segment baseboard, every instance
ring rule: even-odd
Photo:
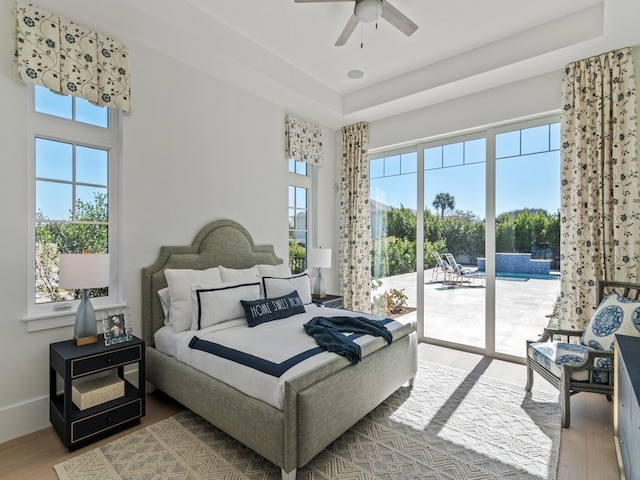
[[[49,396],[47,395],[18,404],[0,408],[0,424],[2,427],[0,430],[0,444],[51,426],[49,418]],[[125,372],[125,378],[133,384],[137,386],[137,369]]]
[[[49,421],[49,395],[18,404],[5,407],[0,410],[0,423],[3,427],[0,430],[0,444],[8,441],[48,427],[51,425]]]

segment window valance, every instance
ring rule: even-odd
[[[303,161],[313,165],[319,166],[323,166],[323,154],[322,133],[321,128],[296,118],[290,115],[286,115],[285,122],[285,139],[286,143],[285,148],[285,155],[287,159],[292,158],[298,161]]]
[[[97,105],[117,108],[129,113],[130,107],[130,86],[128,56],[128,48],[119,42],[104,35],[93,32],[69,20],[60,17],[28,3],[17,2],[15,14],[16,35],[15,60],[15,71],[17,78],[21,81],[40,85],[60,94],[68,94],[83,98]]]

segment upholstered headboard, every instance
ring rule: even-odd
[[[245,228],[238,223],[231,220],[224,219],[211,222],[200,230],[190,246],[163,246],[156,261],[151,265],[142,269],[142,335],[147,345],[154,346],[154,333],[164,325],[164,315],[157,292],[168,285],[163,271],[168,268],[175,269],[205,269],[221,265],[230,268],[247,268],[260,264],[276,265],[283,263],[282,259],[276,256],[272,245],[255,245],[251,236]]]

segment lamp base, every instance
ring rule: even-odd
[[[78,338],[74,337],[73,340],[74,344],[79,346],[97,343],[97,335],[95,336],[90,336]]]
[[[74,331],[73,340],[76,345],[84,345],[97,343],[97,333],[96,316],[89,298],[89,289],[83,289],[81,300],[76,313],[74,325]]]
[[[324,281],[323,276],[322,278],[321,268],[318,268],[318,275],[315,282],[314,286],[314,290],[312,296],[316,298],[324,298],[326,297],[326,293]]]

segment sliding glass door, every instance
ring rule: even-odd
[[[425,335],[439,342],[454,343],[484,349],[485,343],[485,298],[484,279],[480,277],[465,277],[455,272],[439,271],[443,268],[437,264],[439,257],[445,262],[445,270],[458,269],[463,273],[475,268],[478,258],[484,256],[485,244],[484,220],[485,212],[486,139],[470,137],[422,148],[424,169],[424,263],[426,267],[423,292],[424,296],[424,329]]]
[[[495,348],[496,352],[509,355],[524,356],[524,340],[538,338],[546,326],[554,320],[554,306],[559,299],[560,289],[559,273],[560,209],[560,132],[559,123],[546,124],[498,132],[495,136],[495,189],[496,195],[495,246]]]
[[[380,314],[388,314],[390,305],[404,303],[407,308],[402,313],[416,316],[422,338],[433,343],[454,346],[501,357],[523,357],[525,340],[537,337],[545,326],[553,323],[556,302],[559,294],[559,205],[560,190],[559,145],[560,139],[559,124],[554,120],[538,120],[417,145],[408,149],[371,157],[371,211],[374,295],[372,301]]]
[[[415,315],[418,297],[416,269],[417,233],[417,155],[415,151],[387,156],[370,160],[370,183],[371,195],[370,202],[371,220],[372,270],[373,294],[372,302],[374,312],[387,316],[408,315]]]

